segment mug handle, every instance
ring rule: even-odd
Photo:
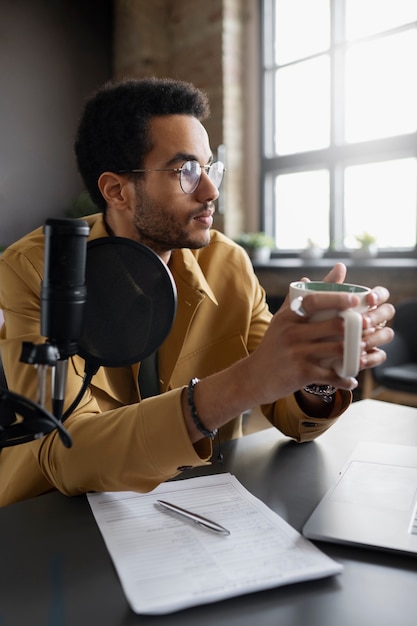
[[[336,365],[334,369],[339,376],[343,378],[350,377],[356,377],[359,371],[360,355],[360,347],[362,335],[362,315],[358,312],[352,309],[347,309],[339,313],[340,317],[344,318],[345,322],[344,339],[344,349],[343,362]]]

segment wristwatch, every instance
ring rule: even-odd
[[[335,393],[337,389],[330,385],[317,385],[313,384],[304,387],[304,391],[311,394],[322,397],[323,401],[328,403],[332,402]]]

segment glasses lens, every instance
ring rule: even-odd
[[[220,187],[223,178],[224,170],[224,164],[220,161],[218,161],[213,163],[209,166],[208,175],[210,179],[217,189]]]
[[[180,177],[180,185],[183,192],[187,194],[193,193],[197,187],[199,183],[201,176],[201,168],[200,164],[196,161],[187,161],[181,166]]]
[[[202,169],[200,165],[197,161],[191,160],[186,162],[181,166],[180,177],[180,185],[183,192],[187,194],[193,193],[198,186],[201,178]],[[203,166],[208,176],[217,189],[220,187],[223,178],[224,170],[224,165],[220,160],[207,166]]]

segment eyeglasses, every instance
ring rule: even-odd
[[[223,163],[219,161],[206,165],[202,166],[195,160],[188,160],[179,168],[149,169],[118,170],[118,174],[133,173],[141,173],[158,171],[179,172],[179,181],[182,191],[186,194],[191,194],[196,190],[200,182],[203,170],[217,189],[220,187],[224,173],[226,170]]]

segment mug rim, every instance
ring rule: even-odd
[[[327,283],[323,281],[295,281],[290,283],[290,287],[301,290],[306,292],[309,291],[308,287],[316,285],[316,286],[321,288],[314,289],[310,289],[311,292],[319,293],[320,291],[325,292],[331,292],[338,293],[336,292],[349,293],[367,293],[371,291],[370,288],[362,285],[351,283]],[[333,289],[332,286],[337,286],[335,285],[347,287],[347,289]]]

